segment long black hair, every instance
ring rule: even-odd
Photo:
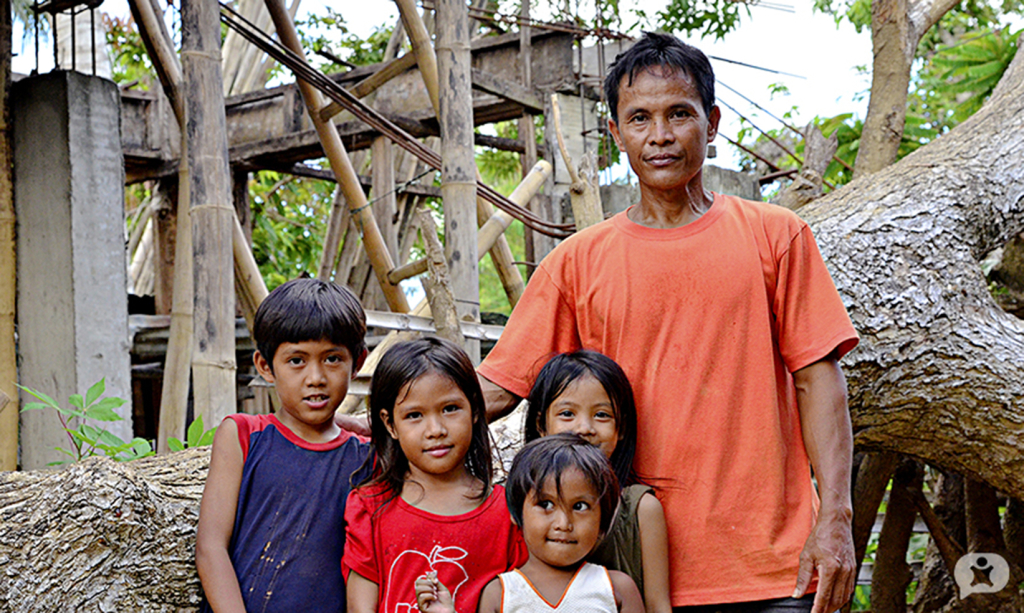
[[[529,406],[524,425],[524,442],[528,443],[546,434],[547,427],[546,420],[548,408],[569,386],[584,377],[591,376],[602,385],[611,402],[619,439],[610,459],[613,468],[620,483],[624,486],[637,482],[632,465],[636,449],[637,427],[637,412],[632,388],[626,374],[614,360],[596,351],[583,349],[558,355],[547,362],[538,375],[528,397]]]
[[[473,420],[472,439],[465,458],[465,464],[469,473],[484,484],[479,499],[485,499],[491,492],[492,473],[490,435],[486,419],[483,395],[471,360],[459,346],[449,341],[434,337],[426,337],[421,339],[399,343],[387,351],[376,367],[370,384],[369,407],[372,441],[376,454],[376,472],[363,485],[384,484],[390,493],[389,500],[400,495],[409,469],[409,463],[398,441],[391,437],[384,416],[393,423],[394,408],[401,395],[408,393],[409,385],[425,374],[434,373],[451,380],[468,399]]]

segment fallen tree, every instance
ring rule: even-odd
[[[801,208],[800,215],[810,224],[862,341],[860,346],[842,361],[848,380],[857,447],[895,451],[985,482],[1015,498],[1024,499],[1024,322],[1002,311],[990,295],[980,263],[985,254],[1002,245],[1024,228],[1024,54],[1018,54],[985,107],[960,126],[892,166],[856,181]]]

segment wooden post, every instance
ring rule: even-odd
[[[574,164],[566,146],[561,127],[561,117],[557,94],[551,95],[552,117],[559,148],[564,162],[571,178],[570,196],[574,219],[578,231],[604,220],[599,193],[596,157],[592,153],[584,152],[578,170]]]
[[[459,318],[464,320],[479,321],[479,285],[476,236],[474,231],[476,215],[476,172],[473,135],[473,113],[470,75],[471,65],[467,9],[464,0],[441,0],[438,5],[436,22],[438,26],[437,43],[438,75],[447,86],[440,92],[441,176],[441,188],[444,208],[445,246]],[[479,360],[479,343],[467,343],[468,352],[475,362]]]
[[[337,181],[363,233],[364,244],[374,270],[391,310],[397,312],[408,312],[409,306],[401,288],[388,282],[387,274],[394,266],[390,255],[383,245],[382,237],[371,212],[366,207],[367,201],[354,169],[334,124],[321,118],[320,111],[324,105],[320,93],[310,84],[301,79],[296,79],[308,112]],[[292,20],[281,0],[267,0],[267,6],[282,44],[298,55],[305,57]]]
[[[157,199],[153,217],[156,229],[156,235],[154,296],[157,314],[166,315],[171,313],[173,296],[173,280],[175,239],[177,231],[177,217],[175,201],[178,191],[174,180],[163,179],[157,182]]]
[[[13,157],[11,145],[10,90],[11,82],[12,28],[10,4],[5,2],[0,14],[0,471],[11,471],[17,469],[19,412],[18,391],[14,384],[18,381],[17,374],[15,335],[16,293],[16,271],[15,214],[13,199]]]
[[[318,267],[317,278],[325,281],[330,279],[338,253],[342,238],[348,227],[350,212],[346,205],[342,191],[336,187],[333,199],[323,245],[320,262]]]
[[[219,4],[214,0],[189,0],[182,4],[182,58],[183,88],[188,144],[188,163],[191,173],[189,187],[191,209],[194,292],[193,394],[195,413],[203,416],[205,424],[218,424],[227,415],[236,411],[235,318],[233,269],[229,264],[232,260],[233,227],[235,216],[232,201],[221,66]]]
[[[445,338],[465,347],[466,341],[459,326],[458,310],[444,251],[437,237],[436,227],[429,211],[421,209],[414,214],[424,243],[429,272],[423,281],[423,285],[435,323],[438,336]]]
[[[520,15],[520,55],[522,84],[528,88],[532,88],[531,49],[531,29],[529,25],[530,13],[530,0],[522,0]],[[525,113],[518,121],[518,137],[524,144],[524,152],[520,157],[521,167],[524,178],[537,161],[537,153],[535,127],[532,116]],[[532,228],[524,227],[524,256],[526,261],[535,262],[534,235]],[[530,211],[537,212],[532,197],[527,207]],[[532,272],[532,267],[527,267],[527,279]]]
[[[395,174],[394,167],[395,159],[393,146],[388,138],[382,136],[375,139],[371,146],[372,188],[372,207],[375,217],[380,228],[384,244],[397,263],[402,262],[398,257],[398,223],[396,219],[397,207],[395,192]]]

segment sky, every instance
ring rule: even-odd
[[[800,128],[815,116],[827,117],[848,111],[863,116],[867,103],[866,93],[871,79],[858,71],[858,66],[867,67],[871,62],[871,41],[869,32],[858,33],[846,21],[838,25],[830,16],[812,12],[812,0],[773,0],[751,8],[749,17],[743,14],[741,27],[722,40],[690,38],[686,41],[700,48],[711,58],[718,82],[716,93],[721,104],[723,116],[722,133],[734,138],[740,127],[738,116],[725,105],[730,105],[765,130],[780,128],[779,123],[744,99],[749,98],[779,117],[795,106],[800,110],[791,123]],[[392,1],[361,2],[358,10],[340,9],[350,30],[360,35],[370,33],[375,26],[395,23],[398,11]],[[14,38],[15,48],[14,71],[25,75],[35,67],[34,46],[30,38],[20,50],[22,36],[20,24],[15,24]],[[632,9],[641,9],[652,15],[666,4],[666,0],[619,0],[625,28],[631,26]],[[717,165],[735,168],[738,159],[733,148],[719,138]],[[121,16],[129,15],[127,0],[106,0],[98,10]],[[39,69],[44,72],[52,68],[52,48],[45,41],[41,46]],[[321,10],[326,0],[304,0],[300,6],[300,16]],[[593,0],[582,0],[580,14],[590,16],[594,13]],[[781,83],[789,93],[771,95],[770,86]],[[548,2],[534,0],[536,18],[545,18],[540,9]]]

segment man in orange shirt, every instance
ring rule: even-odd
[[[638,410],[638,444],[634,470],[643,481],[654,486],[665,510],[669,544],[671,601],[677,611],[807,611],[831,613],[847,602],[854,588],[855,563],[851,532],[850,480],[852,441],[844,378],[837,360],[857,344],[857,337],[806,224],[788,209],[708,192],[701,183],[706,146],[716,135],[721,112],[714,104],[714,77],[706,55],[668,35],[648,34],[613,64],[605,85],[612,116],[608,127],[640,181],[641,201],[637,205],[564,241],[542,262],[513,313],[499,343],[479,368],[491,418],[507,413],[528,392],[539,369],[553,355],[583,347],[607,353],[625,369],[634,388]],[[811,482],[812,465],[819,489]]]

